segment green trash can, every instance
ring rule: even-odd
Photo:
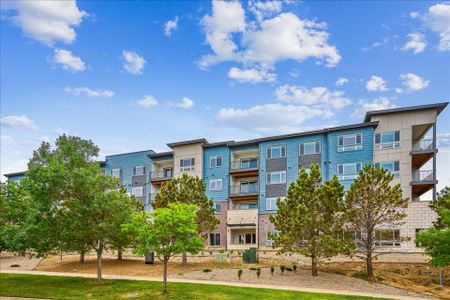
[[[257,254],[257,248],[249,248],[251,249],[244,250],[243,255],[243,262],[246,263],[256,263],[257,261],[256,252]]]

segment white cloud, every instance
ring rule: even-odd
[[[450,147],[450,133],[441,133],[436,135],[438,136],[436,137],[437,141],[439,147]]]
[[[194,106],[194,101],[186,97],[183,97],[181,101],[182,102],[176,103],[171,103],[168,105],[181,108],[186,109],[188,109]]]
[[[423,34],[419,33],[415,32],[417,33],[412,33],[408,34],[409,41],[401,48],[401,50],[406,51],[411,50],[416,54],[424,51],[427,45],[425,40],[425,36]]]
[[[216,117],[219,122],[225,125],[246,130],[252,130],[263,133],[271,133],[290,132],[298,130],[298,125],[309,119],[319,116],[324,116],[323,110],[319,109],[315,109],[305,106],[286,105],[279,103],[272,104],[258,105],[246,109],[224,108],[220,109]]]
[[[292,77],[297,78],[300,76],[300,72],[299,70],[295,68],[296,69],[294,69],[288,74]]]
[[[450,4],[444,3],[436,4],[430,7],[429,8],[427,14],[423,18],[425,25],[432,31],[439,34],[440,40],[439,44],[437,48],[440,51],[450,51]]]
[[[386,45],[388,42],[389,44],[390,38],[386,36],[380,41],[374,42],[372,45],[361,48],[361,50],[366,51],[372,50],[372,49],[380,47]]]
[[[81,72],[86,70],[86,68],[85,64],[80,57],[74,56],[71,51],[62,49],[55,49],[54,51],[54,55],[53,59],[55,63],[59,64],[62,69],[67,70],[73,72]]]
[[[363,118],[365,114],[367,111],[380,110],[392,108],[397,107],[391,103],[389,98],[385,97],[381,97],[371,100],[363,99],[359,101],[358,106],[354,111],[352,114],[352,118]]]
[[[2,1],[1,9],[5,11],[15,11],[14,15],[4,17],[11,20],[16,26],[20,27],[24,35],[49,46],[53,46],[55,42],[59,41],[65,43],[74,43],[76,36],[75,27],[80,25],[84,17],[88,15],[85,11],[79,10],[75,0],[57,1],[48,0],[48,1],[41,0],[39,1]]]
[[[232,67],[228,72],[228,77],[232,79],[241,83],[247,82],[255,84],[255,83],[270,82],[276,82],[276,74],[271,73],[267,70],[253,68],[247,69],[240,69],[236,67]]]
[[[351,100],[349,98],[345,97],[345,93],[342,91],[331,91],[324,87],[316,87],[309,89],[305,87],[301,86],[287,85],[283,85],[278,88],[275,92],[277,99],[281,101],[286,102],[297,105],[312,105],[321,106],[327,108],[342,108],[351,104]]]
[[[348,83],[350,81],[346,78],[344,77],[340,77],[336,80],[335,85],[338,86],[342,86]]]
[[[124,61],[123,66],[125,70],[129,73],[134,75],[138,75],[142,74],[146,60],[135,52],[124,50],[123,50],[122,54],[122,58]]]
[[[7,135],[0,135],[0,144],[3,146],[9,146],[15,144],[15,142],[13,138]]]
[[[143,107],[151,107],[156,106],[158,105],[158,101],[153,96],[149,95],[145,95],[144,98],[136,101],[136,104]]]
[[[87,96],[90,97],[104,97],[109,98],[113,96],[114,92],[110,90],[102,90],[98,89],[94,90],[87,87],[75,87],[73,88],[69,87],[65,87],[64,90],[66,92],[71,93],[75,95],[79,95],[83,93]]]
[[[17,128],[21,127],[30,129],[34,130],[38,130],[39,128],[35,125],[34,121],[29,119],[28,117],[24,115],[20,116],[15,115],[11,115],[9,116],[5,116],[0,118],[0,124],[9,127]]]
[[[176,30],[178,26],[178,21],[179,19],[177,15],[174,20],[170,20],[165,23],[164,28],[164,32],[165,36],[171,37],[172,31]]]
[[[381,77],[377,76],[372,76],[370,80],[366,82],[366,89],[369,91],[386,91],[388,90],[387,86],[387,82]]]
[[[201,24],[206,34],[206,43],[211,47],[213,54],[206,55],[201,58],[199,64],[200,69],[225,61],[234,61],[248,66],[254,64],[264,68],[271,68],[277,61],[288,60],[302,61],[309,58],[316,58],[320,64],[324,60],[327,66],[335,66],[341,59],[335,46],[328,44],[328,34],[324,29],[327,24],[301,19],[293,13],[281,13],[272,18],[261,19],[257,22],[246,22],[244,10],[239,2],[212,1],[213,10],[211,15],[204,15]],[[279,10],[272,8],[264,10],[274,13]],[[252,4],[254,10],[256,4]],[[258,11],[263,11],[261,7]]]
[[[405,74],[401,74],[400,77],[403,81],[403,85],[410,91],[417,91],[425,88],[429,86],[430,81],[423,78],[415,74],[411,73],[407,73]]]
[[[264,1],[266,2],[258,1],[250,1],[249,3],[249,7],[250,11],[254,14],[259,21],[262,21],[264,17],[267,17],[273,15],[273,14],[281,12],[282,8],[282,1],[276,0],[272,0],[274,1]]]

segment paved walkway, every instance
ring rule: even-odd
[[[359,296],[374,297],[394,299],[405,300],[415,300],[424,299],[424,297],[415,297],[394,295],[384,294],[366,293],[351,291],[331,290],[323,289],[307,288],[291,286],[286,286],[263,284],[256,284],[236,282],[215,281],[197,280],[173,278],[169,278],[168,282],[189,283],[200,284],[219,285],[241,287],[259,288],[279,290],[286,290],[303,292],[322,293],[329,294],[346,295]],[[77,273],[55,272],[32,271],[10,270],[0,270],[0,273],[17,274],[43,275],[48,276],[84,277],[85,278],[96,278],[96,274],[83,274]],[[152,281],[162,281],[162,278],[156,277],[131,276],[125,275],[103,275],[103,279],[124,279],[129,280]]]

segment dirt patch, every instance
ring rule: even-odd
[[[17,256],[13,254],[4,252],[3,252],[1,253],[0,254],[0,269],[3,270],[32,270],[38,265],[41,260],[40,258],[30,258],[22,256]]]

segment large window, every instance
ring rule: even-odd
[[[257,163],[257,158],[242,158],[240,161],[240,168],[243,169],[257,168],[258,164]]]
[[[362,167],[362,163],[361,162],[357,162],[355,163],[349,163],[339,164],[337,165],[338,177],[339,180],[351,180],[356,178]]]
[[[299,148],[299,153],[301,156],[306,155],[318,154],[321,153],[321,142],[319,141],[316,141],[312,142],[300,143]]]
[[[286,171],[277,171],[273,172],[268,172],[267,175],[267,179],[266,184],[282,184],[286,183]]]
[[[380,246],[388,246],[386,247],[393,246],[400,246],[401,242],[400,234],[400,230],[398,229],[382,229],[380,230],[376,230],[375,233],[375,245]]]
[[[377,133],[375,135],[375,149],[387,149],[396,148],[400,147],[400,131],[393,131],[395,132]]]
[[[210,233],[209,236],[209,245],[212,246],[220,246],[220,233]]]
[[[120,168],[115,168],[111,169],[111,176],[117,178],[121,178],[122,176],[122,169]]]
[[[212,168],[221,167],[222,165],[222,156],[211,156],[210,159],[210,167]]]
[[[266,148],[266,157],[267,159],[276,158],[282,158],[286,157],[286,146],[284,145],[279,145],[275,146],[271,146]]]
[[[180,159],[180,170],[181,172],[186,171],[191,171],[195,169],[195,159],[193,158],[187,158],[185,159]]]
[[[249,202],[245,203],[239,202],[233,205],[233,210],[239,210],[256,209],[257,207],[257,203],[255,202]]]
[[[144,175],[145,175],[145,165],[137,165],[139,166],[134,166],[133,169],[133,176]]]
[[[256,244],[256,234],[254,233],[244,233],[240,234],[237,234],[233,236],[233,243],[236,244]]]
[[[362,134],[360,133],[355,133],[357,134],[342,135],[338,137],[338,151],[343,152],[341,151],[361,150],[362,148]]]
[[[392,161],[388,162],[385,162],[375,163],[375,167],[378,168],[384,169],[389,171],[395,176],[393,177],[398,177],[399,175],[399,161]]]
[[[240,194],[253,194],[257,192],[257,181],[250,181],[246,182],[240,182]]]
[[[211,191],[215,191],[222,190],[222,179],[212,179],[210,180],[209,181],[209,190]]]
[[[283,202],[285,199],[285,197],[268,197],[270,198],[266,198],[266,210],[277,210],[277,199],[280,198]]]
[[[136,197],[143,197],[144,193],[144,187],[142,186],[138,186],[136,187],[132,187],[131,194]]]

